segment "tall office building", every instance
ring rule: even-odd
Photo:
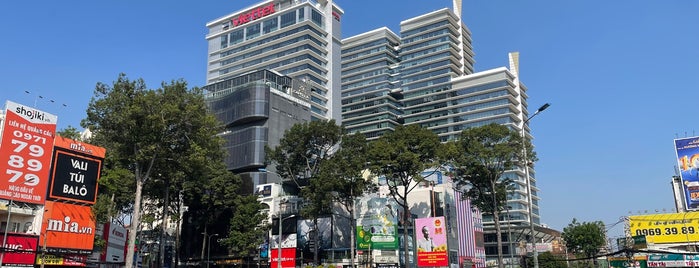
[[[292,78],[306,82],[311,90],[310,102],[313,119],[334,119],[340,124],[341,119],[339,90],[334,90],[340,88],[340,67],[339,63],[341,34],[341,19],[344,12],[330,0],[270,0],[245,8],[209,22],[206,27],[210,30],[205,39],[208,41],[207,84],[212,84],[253,71],[267,69]]]
[[[479,72],[475,71],[470,32],[461,20],[461,1],[454,0],[454,9],[442,9],[400,22],[400,37],[384,27],[376,30],[343,39],[342,62],[342,81],[343,121],[350,131],[366,133],[370,138],[375,138],[399,124],[418,124],[437,133],[442,141],[454,140],[464,129],[495,123],[505,125],[519,132],[524,128],[524,134],[531,138],[528,126],[523,124],[528,117],[527,104],[527,89],[519,80],[519,53],[509,53],[509,66]],[[532,209],[531,220],[537,227],[537,237],[549,236],[549,230],[540,226],[538,198],[534,168],[529,168],[529,178],[525,177],[524,167],[519,167],[504,174],[515,181],[515,191],[508,196],[508,213],[502,224],[507,228],[516,230],[520,241],[528,241],[529,209]],[[497,253],[493,216],[483,215],[485,253],[491,260]],[[517,244],[508,243],[504,247],[506,255],[517,251]],[[527,186],[527,181],[531,186],[531,192]],[[510,233],[502,235],[509,238]]]

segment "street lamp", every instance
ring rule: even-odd
[[[207,268],[209,267],[210,263],[210,248],[211,238],[214,237],[219,236],[219,234],[210,234],[212,235],[208,235],[207,252]]]
[[[278,268],[282,268],[281,260],[282,258],[282,222],[285,220],[295,217],[293,214],[289,216],[282,218],[281,207],[282,202],[280,201],[279,221],[278,225],[279,225],[278,241],[277,246],[277,266]]]
[[[525,179],[528,193],[529,205],[528,214],[531,236],[530,234],[530,239],[532,244],[533,252],[532,251],[534,268],[539,268],[538,257],[538,252],[536,246],[536,242],[534,225],[533,216],[533,195],[532,188],[530,180],[529,171],[529,165],[527,155],[525,127],[526,123],[529,121],[541,112],[548,108],[550,105],[549,103],[545,103],[532,115],[522,122],[521,129],[521,133],[523,141],[522,144],[523,156],[525,161],[524,166]]]

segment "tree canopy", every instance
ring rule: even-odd
[[[500,226],[500,212],[504,210],[507,205],[507,194],[513,187],[513,180],[502,176],[507,171],[512,170],[516,167],[535,160],[535,155],[532,151],[529,142],[524,140],[518,132],[503,125],[495,124],[489,124],[480,127],[470,128],[463,131],[458,140],[447,143],[445,154],[452,177],[475,206],[485,213],[492,215],[495,224],[498,244],[498,262],[501,268],[503,265],[502,240]],[[524,159],[523,148],[530,151],[527,155],[529,159]]]
[[[389,132],[369,144],[367,163],[371,172],[377,176],[385,178],[391,196],[402,209],[401,220],[405,229],[409,224],[411,215],[408,201],[409,193],[424,181],[423,172],[428,169],[438,167],[440,162],[437,155],[441,148],[441,144],[438,136],[430,130],[416,125],[398,126],[394,132]],[[410,259],[409,254],[408,231],[403,231],[403,246],[404,254],[403,258],[406,262]]]
[[[602,221],[585,222],[580,222],[574,218],[570,224],[563,229],[562,237],[565,241],[569,252],[573,253],[580,257],[584,257],[592,259],[600,253],[600,249],[606,245],[606,232],[604,224]]]
[[[205,202],[214,195],[228,206],[234,205],[239,178],[225,171],[221,139],[214,134],[220,132],[220,125],[208,111],[201,88],[189,88],[184,80],[176,80],[163,84],[157,89],[148,89],[143,79],[130,80],[125,74],[120,74],[112,84],[98,83],[87,109],[87,116],[80,124],[94,133],[90,142],[108,149],[100,185],[100,194],[96,210],[109,215],[103,215],[101,219],[110,219],[119,214],[131,214],[126,265],[130,267],[133,261],[133,250],[137,231],[141,222],[142,196],[158,203],[158,207],[163,208],[161,217],[167,219],[169,213],[181,194],[185,202]],[[213,202],[209,202],[206,211],[216,210]],[[211,212],[202,224],[206,225],[215,214]],[[231,198],[222,200],[217,197]]]

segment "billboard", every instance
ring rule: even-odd
[[[95,220],[89,206],[84,206],[50,201],[46,201],[46,203],[42,226],[41,240],[46,239],[45,243],[50,253],[90,254],[93,248],[95,230]]]
[[[296,248],[282,248],[281,253],[281,267],[286,268],[292,268],[296,267]],[[277,268],[277,262],[279,261],[278,250],[277,248],[272,248],[270,251],[270,268]]]
[[[69,254],[60,256],[48,254],[37,254],[36,264],[68,266],[85,267],[87,262],[87,256],[81,255],[73,255]]]
[[[120,263],[124,262],[124,255],[126,247],[127,239],[127,230],[122,226],[118,224],[112,223],[106,223],[103,236],[106,241],[106,248],[102,257],[101,255],[101,260],[108,263]]]
[[[100,147],[61,137],[56,137],[52,165],[48,198],[51,199],[57,199],[90,204],[94,204],[97,196],[97,187],[103,160],[105,156],[105,149]]]
[[[664,243],[676,243],[699,242],[699,212],[687,212],[683,213],[671,213],[661,214],[635,215],[629,217],[629,225],[632,236],[645,236],[647,243],[663,244]]]
[[[57,116],[16,103],[7,100],[4,126],[0,143],[0,198],[36,204],[44,204],[47,185],[56,126]]]
[[[26,266],[33,267],[37,249],[38,249],[38,236],[30,236],[15,234],[8,234],[7,237],[6,246],[9,250],[4,254],[3,261],[3,265],[10,266]]]
[[[674,140],[680,174],[682,181],[686,206],[688,210],[697,210],[699,207],[699,137],[693,137],[689,138],[677,139]]]
[[[361,209],[359,211],[365,212],[357,218],[356,234],[357,249],[398,249],[397,228],[397,206],[387,198],[373,197],[372,198],[360,200],[359,205]]]
[[[417,246],[417,261],[418,267],[435,266],[448,266],[447,243],[446,235],[447,231],[444,217],[430,217],[428,218],[419,218],[415,220],[415,234]]]

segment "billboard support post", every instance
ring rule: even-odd
[[[8,214],[6,227],[4,231],[2,245],[2,251],[0,254],[0,266],[4,265],[3,264],[3,261],[6,250],[7,235],[9,230],[11,213],[11,207],[13,202],[10,198],[7,208]]]

